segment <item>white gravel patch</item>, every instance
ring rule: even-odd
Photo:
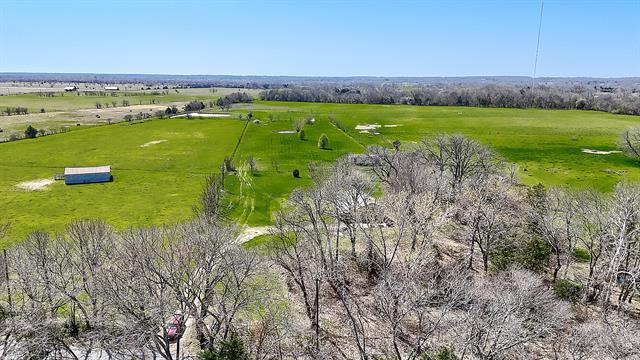
[[[358,124],[357,126],[356,124],[355,130],[373,130],[381,127],[381,125],[377,124]]]
[[[167,140],[153,140],[155,141],[150,141],[144,144],[140,145],[140,147],[148,147],[152,145],[160,144],[161,143],[169,141]]]
[[[294,130],[280,130],[282,131],[277,131],[278,134],[294,134],[298,132]]]
[[[46,189],[46,187],[54,183],[54,180],[50,179],[40,179],[38,180],[34,180],[30,181],[22,182],[16,185],[18,188],[29,191],[44,190]]]
[[[616,151],[618,150],[610,151],[605,151],[589,149],[582,149],[581,151],[584,153],[599,155],[607,155],[616,153],[620,153],[623,151]]]

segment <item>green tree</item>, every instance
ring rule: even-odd
[[[222,341],[218,350],[209,351],[205,351],[199,354],[199,360],[247,360],[250,358],[246,352],[242,339],[238,337],[235,333],[231,333],[229,339]]]
[[[432,353],[424,354],[421,358],[421,359],[426,360],[458,360],[458,357],[454,354],[453,350],[447,347],[443,347],[439,349],[439,350],[431,352]]]
[[[29,125],[25,131],[25,137],[28,138],[34,138],[36,137],[38,132],[37,129],[36,129],[30,125]]]
[[[326,134],[322,134],[319,138],[318,143],[318,147],[322,149],[327,149],[329,146],[329,140]]]

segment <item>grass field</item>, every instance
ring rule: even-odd
[[[204,176],[216,170],[224,157],[232,153],[245,123],[237,120],[219,120],[213,121],[190,119],[172,119],[151,121],[133,125],[122,124],[92,128],[30,140],[0,144],[0,196],[2,203],[0,218],[12,223],[11,239],[15,241],[35,229],[60,230],[73,219],[86,218],[102,218],[119,227],[165,223],[173,223],[190,218],[200,192]],[[66,166],[87,166],[111,164],[114,182],[99,184],[67,186],[60,181],[53,183],[46,191],[27,191],[17,188],[16,184],[26,181],[51,178]],[[162,143],[143,147],[139,146],[154,140],[168,140]]]
[[[115,96],[108,95],[104,96],[78,95],[74,92],[66,93],[55,93],[55,96],[50,97],[42,96],[36,93],[30,93],[15,95],[10,95],[0,96],[0,112],[7,107],[27,107],[30,113],[37,113],[43,108],[48,112],[73,110],[91,108],[95,108],[96,101],[102,104],[109,103],[110,107],[112,101],[117,102],[117,106],[121,106],[123,100],[129,101],[130,105],[143,105],[150,104],[153,99],[156,103],[165,104],[195,100],[207,100],[216,99],[221,96],[237,91],[247,92],[253,95],[257,94],[257,90],[252,90],[225,88],[216,88],[213,93],[207,88],[193,89],[163,90],[151,90],[131,92],[117,91]],[[168,91],[167,95],[152,95],[153,91]]]
[[[180,222],[191,217],[200,192],[204,176],[218,170],[222,160],[237,148],[234,161],[240,172],[226,181],[231,216],[242,224],[255,225],[268,224],[274,211],[294,188],[310,184],[308,165],[314,161],[331,161],[346,153],[363,151],[370,144],[387,144],[398,138],[406,148],[414,145],[425,136],[443,132],[467,134],[492,147],[507,160],[519,164],[521,181],[528,184],[567,185],[575,187],[591,187],[607,192],[621,179],[640,180],[640,166],[621,154],[599,155],[584,154],[580,149],[613,150],[619,133],[628,126],[640,126],[640,118],[593,112],[464,108],[258,102],[254,104],[238,106],[234,111],[246,114],[249,110],[262,124],[249,123],[235,119],[186,119],[154,120],[134,125],[122,124],[94,127],[36,139],[0,144],[0,218],[13,224],[10,241],[17,241],[29,232],[38,229],[59,231],[70,221],[80,218],[103,218],[118,227]],[[26,191],[16,187],[20,182],[50,178],[67,166],[84,166],[112,164],[114,179],[112,183],[70,186],[57,182],[40,191]],[[301,141],[296,134],[282,134],[277,131],[293,130],[293,122],[309,116],[316,118],[315,124],[305,126],[307,140]],[[356,131],[356,125],[379,124],[378,135]],[[330,138],[330,150],[320,150],[316,141],[323,132]],[[248,157],[256,157],[258,170],[255,175],[248,174]],[[329,115],[334,117],[346,128],[346,133],[329,123]],[[154,140],[168,141],[146,147],[139,146]],[[292,177],[292,169],[299,169],[302,177],[298,179]]]
[[[519,164],[521,181],[528,184],[540,182],[550,185],[567,185],[575,187],[592,187],[604,191],[610,190],[620,179],[640,180],[640,166],[622,154],[596,155],[583,153],[581,149],[615,150],[619,134],[626,128],[640,125],[640,117],[585,111],[522,109],[499,109],[456,107],[426,107],[391,105],[353,105],[298,103],[263,103],[251,105],[256,116],[264,116],[262,112],[293,118],[311,115],[322,121],[332,114],[347,130],[347,134],[363,146],[374,144],[388,144],[397,139],[408,147],[425,137],[440,133],[461,133],[472,137],[491,147],[507,160]],[[359,124],[378,124],[382,127],[369,131],[381,133],[377,135],[362,133],[354,128]],[[389,125],[397,127],[383,127]]]

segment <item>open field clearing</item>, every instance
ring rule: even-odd
[[[520,180],[527,184],[567,185],[577,187],[592,187],[605,191],[611,190],[614,184],[623,179],[640,180],[640,166],[622,153],[604,153],[618,150],[616,144],[620,133],[628,127],[640,125],[640,117],[615,115],[600,112],[528,109],[503,109],[460,107],[428,107],[393,105],[357,105],[261,102],[242,106],[253,111],[257,119],[272,114],[277,117],[294,119],[312,116],[320,120],[327,120],[330,114],[341,124],[347,134],[363,146],[374,144],[385,144],[390,147],[393,140],[401,140],[404,148],[416,145],[423,137],[441,133],[462,133],[489,145],[508,161],[518,164]],[[583,149],[593,150],[584,153]]]
[[[165,95],[153,95],[151,90],[131,92],[115,92],[116,96],[75,95],[77,93],[57,93],[52,97],[44,96],[34,93],[26,93],[15,95],[0,96],[0,130],[0,141],[7,139],[13,131],[22,132],[29,125],[42,129],[57,130],[63,127],[77,126],[77,124],[88,125],[104,124],[123,121],[123,117],[127,115],[134,116],[138,114],[152,115],[157,111],[163,111],[169,106],[175,106],[181,108],[189,101],[198,100],[207,103],[234,92],[245,92],[257,97],[257,91],[249,89],[217,88],[213,91],[209,88],[189,88],[174,90],[161,90],[170,92]],[[5,115],[4,110],[8,107],[26,107],[30,112],[25,115]],[[202,114],[203,117],[224,117],[229,115]],[[128,102],[129,106],[123,106],[123,101]],[[100,103],[101,108],[97,108],[96,103]]]
[[[149,121],[132,125],[122,124],[84,129],[35,139],[0,144],[0,197],[3,203],[0,209],[0,218],[13,224],[11,238],[15,240],[37,229],[60,230],[74,218],[102,218],[119,227],[179,222],[191,217],[201,189],[204,175],[217,170],[224,157],[231,154],[245,124],[237,120],[150,120]],[[112,165],[114,181],[110,183],[66,186],[61,180],[33,191],[40,180],[53,178],[55,174],[62,173],[65,166],[80,166]],[[168,141],[145,147],[140,146],[160,140]]]
[[[94,108],[96,103],[109,104],[116,101],[116,106],[122,106],[122,101],[126,100],[131,105],[146,105],[154,101],[158,104],[168,104],[178,102],[187,102],[193,100],[212,100],[231,93],[241,91],[253,95],[257,95],[257,90],[228,88],[216,88],[214,93],[208,88],[191,89],[146,90],[142,91],[119,91],[107,92],[105,96],[87,95],[81,91],[79,96],[76,92],[62,93],[56,93],[52,96],[43,96],[37,93],[28,93],[0,96],[0,112],[7,107],[26,107],[30,113],[35,113],[44,108],[46,112],[63,111]],[[99,87],[96,91],[103,91]],[[111,93],[117,95],[112,97]]]
[[[235,105],[233,112],[245,116],[251,110],[255,121],[247,122],[233,118],[169,119],[87,128],[80,127],[68,133],[0,145],[0,195],[4,201],[0,216],[13,222],[12,240],[17,240],[34,229],[60,230],[73,219],[102,217],[118,227],[178,222],[191,217],[206,174],[217,172],[224,158],[235,152],[234,162],[237,172],[226,179],[230,215],[241,224],[257,226],[270,224],[274,212],[294,188],[310,185],[309,164],[334,160],[344,154],[362,152],[371,144],[391,145],[394,140],[401,140],[403,150],[415,146],[423,137],[444,132],[465,134],[490,146],[508,161],[518,163],[520,180],[527,184],[565,185],[609,191],[619,180],[640,180],[640,167],[615,149],[619,133],[626,128],[640,123],[638,118],[597,112],[438,107],[257,102]],[[42,179],[51,179],[66,166],[113,165],[114,183],[66,186],[60,182],[39,186]],[[306,140],[300,140],[295,125],[308,117],[316,120],[303,126]],[[319,149],[317,143],[321,133],[329,137],[329,149]],[[251,173],[249,164],[251,157],[256,163],[255,172]],[[300,179],[291,176],[294,169],[300,170]]]
[[[270,223],[272,212],[278,209],[280,203],[294,188],[311,184],[308,165],[314,162],[332,161],[347,153],[358,153],[364,151],[363,147],[330,124],[326,119],[304,127],[306,140],[299,140],[299,134],[292,130],[288,133],[277,133],[293,128],[292,121],[286,113],[269,120],[267,116],[259,117],[261,124],[250,123],[234,159],[236,166],[242,168],[246,176],[242,177],[229,177],[227,188],[231,196],[232,214],[241,223],[252,225],[262,225]],[[322,150],[317,147],[318,138],[324,133],[330,138],[330,149]],[[249,172],[248,157],[255,157],[258,169],[253,176]],[[295,178],[291,175],[294,169],[300,170],[301,178]]]
[[[170,103],[172,104],[135,105],[124,107],[123,106],[98,109],[94,108],[52,112],[38,113],[33,113],[22,115],[0,116],[0,127],[4,130],[0,135],[0,140],[9,136],[12,131],[22,132],[29,125],[38,128],[58,129],[62,127],[69,126],[74,127],[78,124],[85,125],[92,125],[107,124],[110,122],[122,122],[125,115],[143,113],[151,115],[156,111],[164,111],[168,105],[182,106],[184,102]]]

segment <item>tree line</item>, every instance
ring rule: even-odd
[[[203,359],[218,358],[233,343],[234,358],[249,359],[510,359],[514,358],[629,359],[640,356],[640,326],[637,315],[640,262],[640,184],[620,183],[611,194],[518,184],[515,167],[505,163],[490,149],[462,135],[439,135],[410,148],[398,142],[392,148],[372,146],[363,154],[344,157],[333,164],[311,164],[308,169],[314,185],[293,192],[277,214],[268,234],[249,244],[238,244],[239,229],[227,218],[221,176],[207,178],[194,220],[181,225],[117,231],[100,221],[80,221],[69,225],[64,233],[54,236],[37,231],[9,251],[3,261],[5,295],[0,297],[0,356],[35,358],[86,358],[99,353],[112,358],[155,358],[172,359],[199,354]],[[178,311],[186,318],[181,351],[167,337],[165,322]]]
[[[524,86],[500,85],[477,86],[443,85],[406,86],[391,84],[389,85],[367,85],[343,87],[322,85],[312,86],[291,86],[265,90],[260,93],[261,99],[272,101],[286,101],[361,104],[403,104],[423,106],[464,106],[506,108],[576,109],[581,110],[595,110],[618,114],[640,115],[640,93],[634,90],[625,88],[603,91],[597,88],[590,88],[582,86],[564,87],[544,85],[538,85],[533,88]]]
[[[233,104],[238,103],[249,103],[253,101],[253,97],[247,93],[243,92],[235,92],[228,95],[226,95],[217,99],[215,104],[223,110],[229,110]]]
[[[17,106],[19,107],[5,107],[2,111],[2,113],[6,114],[7,116],[16,115],[24,115],[28,114],[28,109],[29,108]]]

